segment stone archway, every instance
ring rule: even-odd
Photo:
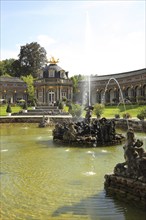
[[[105,102],[105,95],[104,90],[101,90],[100,93],[100,103],[104,104]]]
[[[110,98],[110,103],[113,103],[114,95],[114,90],[112,89],[109,90]]]

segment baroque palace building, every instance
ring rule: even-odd
[[[11,77],[1,76],[0,79],[0,97],[1,103],[4,100],[11,103],[15,103],[19,100],[24,99],[22,100],[27,100],[27,86],[25,82],[19,78],[17,77]]]
[[[59,101],[64,99],[62,98],[65,98],[70,101],[72,101],[73,93],[73,85],[72,80],[70,80],[68,76],[68,72],[67,72],[57,65],[57,64],[59,61],[60,60],[55,60],[54,57],[51,57],[51,59],[49,61],[50,64],[44,68],[43,73],[40,77],[41,78],[37,79],[34,83],[35,91],[35,96],[38,101],[41,105],[46,105],[53,106]]]
[[[141,101],[146,101],[146,68],[138,70],[109,75],[94,76],[90,76],[90,104],[99,103],[103,103],[108,104],[117,103],[124,101],[135,103]],[[73,99],[73,84],[72,80],[68,78],[68,73],[56,64],[59,62],[52,57],[49,62],[50,64],[45,67],[42,72],[40,76],[34,83],[35,92],[35,96],[38,101],[38,104],[42,105],[46,105],[53,106],[59,101],[65,98],[70,101],[74,100]],[[4,100],[9,101],[12,103],[16,103],[18,100],[23,99],[27,101],[28,97],[27,91],[27,87],[26,83],[19,78],[15,77],[10,77],[0,76],[0,100]],[[83,80],[79,82],[78,88],[78,92],[76,95],[75,100],[81,104],[87,103],[87,99],[89,99],[89,84],[88,80]]]
[[[84,80],[80,81],[78,89],[78,102],[83,103],[82,100],[86,99],[86,97],[84,98],[82,97],[87,96],[88,99],[89,94],[90,96],[90,104],[99,103],[109,104],[122,102],[123,100],[129,102],[135,103],[141,101],[146,101],[146,68],[142,69],[141,69],[133,71],[109,75],[95,76],[90,76],[90,82],[87,81],[89,80]],[[90,89],[90,94],[89,93],[89,87]],[[87,85],[90,84],[90,87]]]

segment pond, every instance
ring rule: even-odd
[[[81,148],[56,145],[52,140],[52,128],[48,127],[39,129],[37,124],[27,124],[4,124],[0,126],[1,132],[1,170],[0,174],[1,184],[1,219],[6,220],[61,220],[74,220],[78,219],[99,220],[136,220],[138,219],[145,220],[146,212],[131,206],[123,202],[118,201],[111,197],[107,196],[104,190],[104,174],[112,172],[115,165],[119,162],[123,162],[123,144],[118,146],[91,148]],[[144,146],[146,146],[146,134],[136,133],[136,136],[144,140]]]

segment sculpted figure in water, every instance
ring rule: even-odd
[[[142,146],[143,146],[143,143],[140,139],[136,140],[135,137],[134,133],[132,129],[129,129],[127,132],[127,138],[126,143],[123,147],[124,151],[124,156],[125,162],[117,164],[115,168],[114,169],[114,173],[119,176],[123,176],[132,177],[132,178],[141,180],[145,182],[146,182],[146,152]]]

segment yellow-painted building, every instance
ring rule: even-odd
[[[72,101],[73,93],[73,86],[72,79],[71,81],[68,77],[68,72],[63,69],[56,64],[60,61],[54,59],[53,57],[52,57],[49,62],[50,64],[45,67],[42,74],[39,79],[38,79],[34,82],[35,92],[35,96],[38,101],[39,104],[41,105],[45,105],[54,106],[56,102],[57,102],[64,99],[62,98],[65,98],[70,101]]]

